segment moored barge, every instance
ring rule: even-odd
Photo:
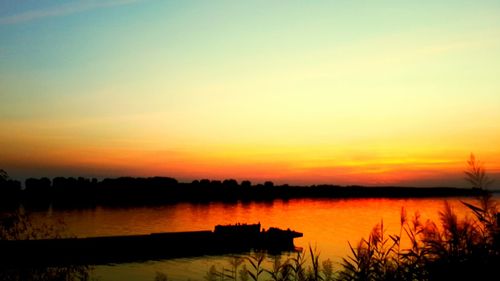
[[[294,249],[293,238],[303,237],[303,234],[289,229],[285,230],[271,227],[267,230],[262,229],[260,224],[216,225],[214,231],[167,232],[142,235],[108,236],[80,238],[69,238],[26,240],[0,240],[0,263],[5,264],[32,264],[36,265],[47,264],[100,264],[138,261],[181,257],[235,253],[256,250],[281,251],[289,251]]]

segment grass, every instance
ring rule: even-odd
[[[321,262],[319,253],[311,247],[298,253],[293,257],[283,261],[280,256],[271,256],[271,262],[266,263],[264,253],[260,252],[238,259],[239,263],[230,263],[231,267],[219,269],[212,267],[206,280],[211,281],[239,280],[305,281],[358,280],[497,280],[500,263],[499,228],[493,220],[493,214],[486,215],[487,212],[493,212],[494,208],[485,209],[475,205],[464,203],[475,216],[470,218],[459,219],[449,203],[445,202],[439,214],[438,224],[429,220],[423,221],[418,212],[409,219],[403,207],[400,215],[401,219],[400,229],[397,234],[387,234],[382,221],[373,228],[367,239],[362,238],[356,246],[350,245],[351,254],[344,258],[338,269],[334,270],[333,264],[329,259]],[[239,275],[235,274],[240,267]],[[402,242],[409,246],[403,247]],[[479,202],[485,199],[480,198]]]
[[[320,266],[319,253],[310,246],[308,253],[304,250],[297,252],[296,256],[282,261],[281,256],[271,256],[271,263],[265,263],[266,256],[264,252],[256,252],[242,259],[242,264],[238,280],[235,274],[223,274],[228,270],[223,267],[218,269],[214,266],[211,267],[204,280],[211,281],[240,280],[245,281],[249,280],[256,281],[260,280],[285,281],[298,280],[302,281],[313,280],[323,280],[328,281],[333,280],[333,263],[329,260],[324,261]],[[311,265],[306,267],[306,259],[310,259]],[[265,265],[269,265],[266,269]]]
[[[311,247],[306,251],[298,252],[296,256],[283,261],[278,257],[274,257],[269,269],[263,268],[264,253],[256,253],[245,258],[250,266],[243,265],[243,272],[238,280],[236,275],[216,274],[224,272],[212,267],[210,272],[221,278],[208,280],[235,280],[311,281],[354,280],[498,280],[500,263],[500,216],[496,205],[487,188],[492,182],[488,177],[482,164],[471,154],[465,174],[467,182],[472,183],[472,187],[481,191],[476,204],[462,202],[472,213],[472,217],[458,218],[450,204],[445,201],[442,209],[439,213],[439,223],[428,220],[423,221],[418,211],[409,219],[405,208],[401,208],[399,233],[387,235],[382,221],[373,228],[367,239],[363,238],[354,246],[349,243],[351,254],[343,259],[337,271],[335,271],[332,262],[328,260],[321,262],[319,253]],[[408,247],[403,248],[402,241],[407,242]],[[306,267],[306,260],[310,261]]]

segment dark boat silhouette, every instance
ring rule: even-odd
[[[293,239],[304,235],[291,229],[284,230],[272,227],[267,230],[262,229],[260,224],[217,225],[213,231],[170,232],[141,235],[111,236],[80,238],[70,238],[27,240],[0,240],[0,261],[4,264],[32,264],[36,265],[47,264],[100,264],[126,262],[206,255],[211,255],[244,252],[249,250],[286,251],[294,250]]]

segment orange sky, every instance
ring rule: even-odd
[[[20,3],[16,5],[0,4],[0,137],[0,167],[16,178],[22,179],[31,176],[142,176],[165,175],[187,182],[197,178],[271,180],[280,183],[316,184],[417,185],[464,185],[462,175],[469,153],[474,152],[494,176],[500,173],[500,37],[499,4],[493,1],[475,1],[474,5],[465,3],[398,3],[379,1],[373,3],[327,2],[314,3],[258,1],[252,5],[233,1],[225,2],[110,1],[90,2],[67,1],[63,3]]]

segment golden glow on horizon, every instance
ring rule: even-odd
[[[466,150],[437,148],[414,146],[402,146],[400,142],[390,143],[374,148],[354,149],[348,144],[333,146],[324,144],[311,146],[301,145],[280,146],[271,144],[263,145],[234,144],[230,145],[199,145],[196,149],[194,144],[186,145],[189,149],[162,150],[146,139],[136,143],[116,142],[115,146],[79,144],[68,143],[64,145],[48,141],[35,140],[38,146],[32,146],[34,140],[28,139],[17,143],[18,147],[12,147],[3,153],[4,159],[21,167],[29,162],[32,166],[68,170],[72,175],[83,169],[91,174],[104,176],[121,175],[149,176],[158,175],[172,176],[184,180],[200,178],[222,179],[227,178],[235,178],[239,180],[249,179],[256,181],[272,180],[278,183],[290,183],[307,184],[318,183],[379,185],[384,184],[424,184],[425,180],[448,179],[461,179],[461,171],[465,168]],[[497,172],[499,151],[488,151],[483,158],[490,172]],[[9,155],[8,151],[18,151],[22,149],[27,153],[23,155]]]
[[[491,172],[500,172],[500,67],[500,23],[497,16],[500,9],[495,3],[479,1],[472,7],[463,3],[360,3],[342,2],[298,4],[257,3],[250,8],[244,3],[221,4],[184,1],[177,3],[140,1],[126,7],[82,11],[91,21],[72,14],[25,19],[25,14],[0,18],[0,76],[0,167],[17,177],[52,175],[165,175],[187,180],[198,178],[228,178],[266,180],[284,183],[395,184],[442,184],[459,182],[469,153],[473,151]]]

